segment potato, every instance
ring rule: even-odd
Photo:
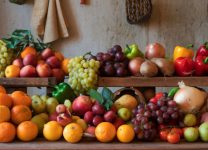
[[[165,76],[171,76],[173,75],[175,70],[174,67],[174,63],[171,61],[167,59],[163,58],[152,58],[151,61],[155,63],[159,69],[160,72]]]
[[[148,60],[147,60],[141,64],[140,71],[141,74],[146,77],[152,77],[157,75],[158,71],[157,65],[154,63]]]

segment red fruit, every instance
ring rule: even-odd
[[[66,106],[64,104],[60,104],[56,106],[56,112],[59,114],[67,112],[66,111]]]
[[[160,93],[156,93],[155,98],[159,100],[163,95],[163,92],[158,92]]]
[[[84,114],[84,119],[86,123],[91,124],[93,120],[94,115],[92,111],[89,111]]]
[[[178,133],[180,136],[181,138],[183,135],[183,130],[179,128],[173,128],[172,127],[171,132]]]
[[[89,126],[86,130],[85,132],[93,136],[95,136],[95,127],[93,126]]]
[[[36,68],[37,72],[39,77],[50,77],[52,75],[52,71],[49,65],[45,63],[41,64],[38,64]]]
[[[56,112],[52,113],[49,117],[49,121],[57,121],[57,118],[58,114],[59,113]]]
[[[51,68],[60,68],[61,64],[60,60],[56,57],[54,56],[52,56],[50,57],[46,60],[46,62]]]
[[[98,103],[97,103],[93,105],[92,108],[92,112],[96,115],[103,115],[105,112],[105,108],[101,105]]]
[[[20,71],[20,77],[36,77],[37,75],[37,73],[35,67],[34,67],[30,65],[26,65],[28,66],[24,66]]]
[[[151,103],[157,104],[158,99],[157,99],[154,97],[149,100]]]
[[[168,127],[163,124],[160,124],[158,127],[158,129],[159,131],[167,128]]]
[[[61,113],[63,114],[59,114],[57,117],[57,121],[60,125],[65,126],[71,122],[72,122],[72,119],[70,115],[66,113]]]
[[[105,121],[113,123],[115,121],[116,117],[117,117],[115,112],[110,110],[111,111],[107,111],[104,115],[104,119]]]
[[[111,110],[116,113],[117,113],[117,109],[116,109],[115,105],[112,105],[111,109],[109,110]]]
[[[62,69],[54,68],[56,69],[52,69],[52,76],[55,77],[56,77],[57,84],[58,83],[63,82],[65,77],[65,74],[63,70]]]
[[[92,106],[92,102],[90,98],[91,97],[86,96],[82,96],[84,95],[78,97],[73,101],[72,106],[72,108],[73,112],[77,114],[78,115],[79,115],[83,116],[86,112],[91,110]]]
[[[115,128],[118,129],[119,127],[120,126],[126,123],[125,122],[125,121],[118,117],[117,117],[114,123]]]
[[[44,60],[45,60],[50,57],[53,56],[54,56],[54,52],[49,48],[47,48],[44,50],[43,51],[41,54],[41,58]]]
[[[170,132],[170,130],[168,129],[164,129],[160,131],[160,139],[164,141],[167,141],[167,137]]]
[[[14,60],[12,64],[17,66],[21,69],[24,65],[23,64],[23,60],[20,58],[18,58]]]
[[[151,59],[152,58],[164,58],[165,56],[165,50],[163,46],[161,44],[157,43],[151,43],[153,44],[148,44],[146,48],[145,54],[145,58]]]
[[[180,135],[179,134],[174,132],[170,132],[167,137],[168,142],[174,144],[179,142],[180,140]]]
[[[32,54],[27,54],[23,59],[23,63],[25,66],[28,65],[36,66],[37,64],[37,59],[36,55]]]
[[[93,118],[93,122],[92,120],[94,126],[96,126],[102,122],[104,121],[102,117],[98,115],[97,115]]]

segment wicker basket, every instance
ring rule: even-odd
[[[152,5],[151,0],[126,0],[126,7],[127,21],[131,24],[137,24],[143,21],[148,19],[149,18],[150,18],[152,11]]]

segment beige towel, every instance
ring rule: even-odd
[[[48,43],[52,42],[61,38],[65,38],[69,36],[67,28],[63,15],[61,7],[60,0],[35,0],[34,2],[34,6],[33,11],[31,24],[34,31],[40,38],[42,38],[44,43]]]

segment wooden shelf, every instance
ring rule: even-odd
[[[32,142],[17,142],[0,144],[0,150],[29,150],[27,149],[34,150],[84,150],[88,149],[95,150],[200,150],[207,150],[208,148],[208,143],[199,143],[201,142],[193,143],[188,143],[182,142],[179,144],[170,144],[166,142],[137,142],[126,144],[121,143],[117,142],[111,143],[102,143],[91,141],[81,141],[80,143],[74,144],[67,143],[65,140],[54,142],[42,141],[42,139],[40,139]]]
[[[56,79],[53,77],[49,77],[51,78],[0,78],[0,85],[2,85],[6,87],[11,87],[9,88],[14,87],[50,87],[56,85]]]
[[[178,86],[178,82],[182,81],[186,84],[190,86],[208,86],[208,77],[153,77],[149,78],[143,77],[99,77],[98,86],[103,87],[103,86],[112,87],[171,87]]]

